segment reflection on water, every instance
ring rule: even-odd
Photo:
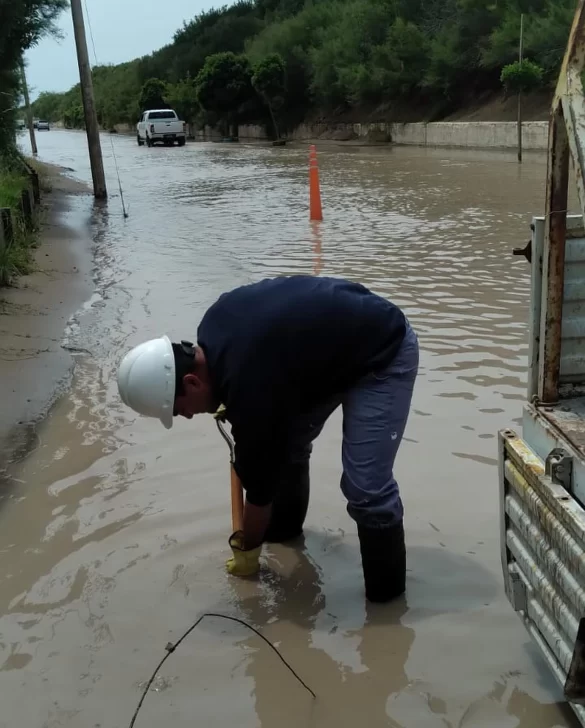
[[[307,149],[194,143],[183,149],[139,149],[132,138],[114,138],[129,219],[123,220],[109,143],[104,145],[111,198],[106,209],[84,202],[96,247],[96,292],[89,305],[68,323],[66,342],[80,351],[72,392],[57,404],[39,433],[38,448],[16,468],[0,509],[0,671],[13,699],[0,715],[0,726],[123,726],[129,723],[143,684],[164,652],[204,610],[235,614],[262,628],[319,696],[314,702],[263,644],[239,626],[204,620],[166,663],[140,714],[140,728],[162,724],[278,728],[289,726],[492,727],[550,728],[574,724],[561,695],[503,594],[500,574],[495,433],[518,418],[525,390],[529,268],[510,251],[528,238],[531,215],[541,213],[544,199],[544,159],[529,156],[520,170],[511,155],[478,152],[319,146],[324,222],[308,223]],[[268,547],[259,580],[230,580],[224,572],[230,523],[228,458],[224,443],[207,417],[176,424],[171,432],[136,417],[119,403],[113,374],[122,353],[150,336],[193,337],[201,314],[225,289],[266,276],[299,272],[351,277],[401,304],[421,337],[421,371],[398,471],[406,508],[409,574],[406,599],[377,609],[364,603],[357,536],[340,493],[340,419],[337,413],[325,428],[313,455],[311,505],[304,539],[294,547]],[[40,139],[40,158],[74,168],[77,175],[90,180],[83,135],[56,131]]]

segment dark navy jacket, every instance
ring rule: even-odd
[[[292,276],[265,280],[224,293],[206,313],[198,329],[198,342],[206,356],[217,401],[225,405],[236,445],[235,468],[243,484],[249,502],[258,506],[270,504],[278,483],[279,471],[286,463],[291,427],[296,418],[350,388],[364,375],[388,365],[396,354],[404,337],[406,325],[404,315],[397,306],[371,292],[362,285],[341,279],[309,276]]]

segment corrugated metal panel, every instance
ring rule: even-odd
[[[585,708],[575,701],[585,701],[585,682],[574,668],[579,654],[577,637],[585,611],[585,511],[562,486],[555,484],[545,473],[545,464],[512,430],[499,432],[500,445],[501,556],[507,595],[513,607],[521,616],[528,630],[539,646],[544,657],[572,700],[571,705],[580,721],[585,727]]]
[[[561,396],[572,396],[574,387],[585,388],[585,237],[567,239],[565,265],[561,356],[560,379]],[[582,225],[580,217],[577,224]]]
[[[567,221],[567,235],[565,259],[561,338],[561,352],[559,382],[559,398],[564,399],[585,394],[585,233],[581,216],[568,216]],[[546,300],[542,300],[546,293],[543,289],[542,259],[545,233],[544,218],[534,218],[533,223],[532,252],[532,281],[528,391],[529,399],[538,394],[539,366],[543,356],[543,338],[541,334],[541,316],[547,305]]]

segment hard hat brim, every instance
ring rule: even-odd
[[[167,335],[163,335],[162,338],[168,348],[165,358],[167,361],[167,367],[170,363],[170,370],[168,378],[172,392],[171,408],[165,406],[159,418],[164,427],[168,430],[172,429],[174,414],[174,402],[176,393],[175,384],[175,362],[171,339]]]
[[[174,417],[173,413],[165,411],[165,413],[159,418],[164,427],[168,430],[172,429],[173,425]]]

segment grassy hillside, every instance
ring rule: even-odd
[[[463,108],[475,107],[487,100],[495,114],[494,98],[503,93],[502,70],[517,59],[521,13],[524,14],[525,42],[524,51],[527,65],[508,69],[506,92],[512,95],[519,87],[536,94],[535,98],[548,98],[561,62],[577,0],[342,0],[241,0],[235,4],[201,14],[178,30],[170,44],[150,55],[125,64],[94,68],[95,91],[100,122],[106,128],[122,122],[134,124],[142,109],[157,103],[167,103],[189,122],[223,124],[254,122],[287,129],[309,118],[391,118],[397,120],[456,118]],[[35,115],[75,126],[82,125],[80,90],[77,86],[65,94],[43,93],[35,104]]]

